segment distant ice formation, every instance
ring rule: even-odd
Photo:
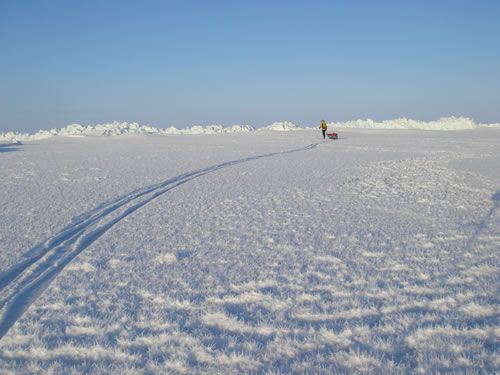
[[[120,122],[92,125],[71,124],[63,128],[56,128],[49,130],[40,130],[33,134],[14,132],[8,132],[0,133],[0,143],[11,143],[31,141],[36,141],[57,136],[72,137],[95,136],[114,136],[126,134],[159,134],[170,135],[193,134],[211,134],[249,132],[257,130],[278,131],[289,131],[309,129],[316,127],[299,126],[287,121],[273,122],[268,126],[257,129],[249,125],[240,125],[226,126],[220,125],[196,126],[180,129],[175,127],[161,128],[135,123]],[[486,124],[480,124],[469,118],[463,117],[444,117],[437,120],[428,122],[402,118],[378,122],[370,119],[341,122],[333,122],[328,124],[330,128],[339,129],[345,128],[394,129],[447,130],[458,130],[473,129],[481,127],[500,127],[500,123]]]

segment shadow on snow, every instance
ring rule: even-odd
[[[20,150],[19,149],[20,144],[0,144],[0,153],[12,152]]]

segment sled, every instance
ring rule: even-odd
[[[328,133],[327,135],[329,139],[338,139],[338,134],[336,133]]]

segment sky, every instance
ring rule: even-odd
[[[466,116],[483,123],[500,122],[500,0],[347,0],[343,1],[297,0],[170,0],[159,1],[97,0],[75,1],[0,0],[0,131],[33,131],[78,123],[86,125],[116,121],[138,122],[158,127],[220,124],[224,125],[247,124],[258,127],[285,120],[301,125],[314,125],[324,118],[329,122],[371,118],[379,121],[403,117],[428,121],[444,116]]]

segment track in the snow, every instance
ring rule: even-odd
[[[25,311],[49,285],[52,281],[72,260],[113,226],[121,220],[161,195],[196,178],[215,172],[221,169],[254,160],[291,153],[309,150],[315,148],[319,144],[311,144],[305,147],[281,152],[270,153],[217,164],[209,167],[182,174],[162,182],[137,190],[104,204],[77,218],[69,225],[45,241],[39,244],[25,254],[24,260],[12,266],[0,274],[0,339],[4,336]]]

